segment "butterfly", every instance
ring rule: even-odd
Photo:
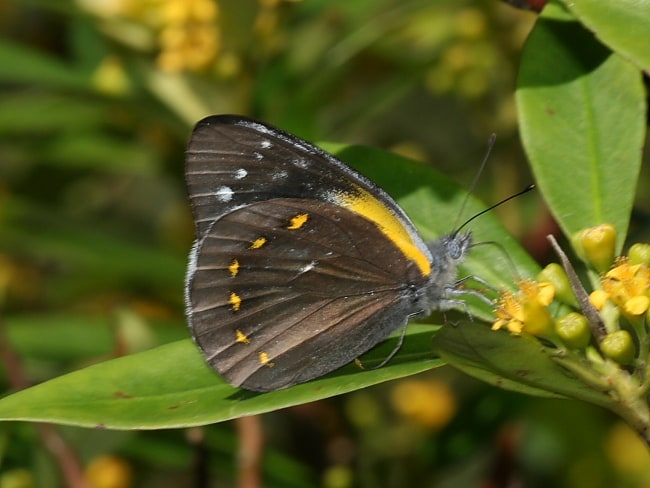
[[[187,148],[185,175],[197,236],[190,255],[186,281],[186,312],[192,336],[208,363],[231,385],[255,391],[273,391],[309,381],[349,363],[418,316],[426,316],[433,310],[446,310],[458,304],[457,268],[472,244],[471,232],[453,232],[426,244],[407,215],[385,191],[341,161],[308,142],[262,122],[235,115],[220,115],[203,118],[194,128]]]

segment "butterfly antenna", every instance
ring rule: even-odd
[[[455,224],[452,228],[455,229],[454,233],[458,232],[467,222],[458,227],[458,223],[463,214],[469,199],[469,198],[473,193],[486,166],[490,156],[496,140],[496,134],[492,133],[489,138],[486,152],[483,160],[478,170],[475,175],[468,192],[465,197],[458,213]]]
[[[477,213],[468,219],[455,230],[454,233],[457,233],[463,228],[475,219],[480,216],[507,202],[524,194],[534,189],[536,184],[530,184],[520,191],[514,194],[509,196],[485,209]]]

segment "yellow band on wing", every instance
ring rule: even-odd
[[[390,210],[383,204],[369,193],[361,188],[355,193],[342,193],[335,196],[338,203],[356,213],[374,222],[382,233],[388,237],[402,252],[406,257],[416,263],[423,276],[428,276],[431,271],[431,265],[427,257],[413,241],[412,237],[408,231]]]

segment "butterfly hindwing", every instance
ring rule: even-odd
[[[217,219],[195,249],[192,276],[188,284],[193,335],[211,365],[232,384],[262,391],[276,389],[314,378],[346,364],[382,340],[406,321],[404,310],[408,308],[412,293],[406,283],[420,283],[423,279],[417,267],[404,256],[396,246],[377,246],[377,241],[386,239],[373,223],[344,208],[329,203],[302,199],[273,199],[241,207]],[[400,309],[399,317],[389,317],[391,308]]]

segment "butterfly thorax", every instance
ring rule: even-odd
[[[425,315],[435,310],[444,310],[452,308],[457,305],[458,300],[451,297],[457,286],[457,267],[464,260],[472,241],[471,232],[463,233],[454,232],[428,243],[427,246],[432,256],[431,271],[427,284],[421,291],[419,299]]]

